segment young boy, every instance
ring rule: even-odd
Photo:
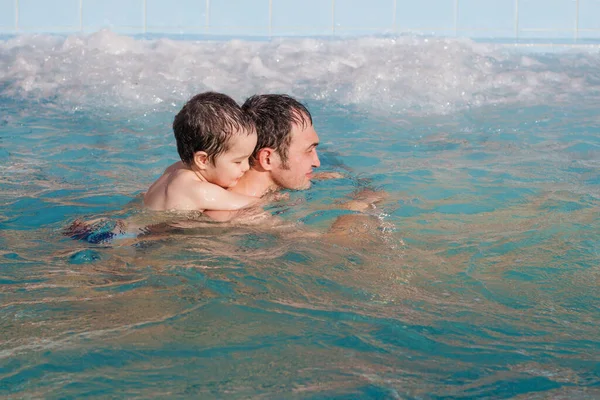
[[[225,189],[235,186],[239,179],[249,168],[249,159],[258,141],[254,123],[229,96],[220,93],[206,92],[192,97],[175,117],[173,124],[173,128],[178,150],[181,160],[168,167],[160,178],[150,186],[143,200],[145,206],[150,209],[160,211],[233,211],[259,204],[260,198],[230,192]],[[102,218],[97,220],[84,222],[76,219],[63,233],[73,239],[84,240],[95,244],[106,243],[118,237],[135,237],[148,231],[149,227]]]
[[[144,197],[144,205],[149,209],[162,211],[175,210],[194,210],[198,211],[219,210],[237,210],[258,204],[260,199],[231,192],[225,189],[233,187],[249,168],[249,158],[252,154],[257,142],[257,135],[253,122],[229,96],[220,93],[206,92],[192,97],[175,117],[173,127],[178,152],[181,160],[167,168],[161,177],[151,185]]]

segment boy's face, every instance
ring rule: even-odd
[[[299,190],[310,188],[313,168],[318,168],[320,164],[316,148],[319,143],[319,138],[313,126],[311,125],[304,128],[296,124],[292,124],[291,140],[288,152],[287,166],[284,166],[279,157],[275,152],[275,162],[276,164],[272,170],[272,177],[276,184],[283,188]]]
[[[239,180],[249,168],[249,158],[255,148],[257,141],[257,137],[256,133],[247,134],[246,131],[235,133],[230,139],[229,150],[215,157],[214,163],[208,163],[203,174],[208,181],[224,188],[229,188],[235,186]]]

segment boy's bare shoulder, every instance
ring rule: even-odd
[[[166,179],[165,184],[166,194],[172,197],[177,196],[182,196],[192,198],[196,197],[199,191],[205,188],[214,186],[213,184],[200,180],[196,174],[188,168],[183,167],[179,168],[177,167],[165,172]]]
[[[152,184],[144,196],[144,205],[152,210],[163,211],[175,209],[198,209],[193,199],[196,186],[202,183],[198,178],[195,173],[188,168],[183,163],[179,162],[173,164],[166,169],[161,177]]]
[[[177,162],[168,167],[161,176],[150,188],[148,194],[157,188],[160,192],[167,192],[173,189],[186,186],[198,180],[194,172],[189,169],[182,162]]]
[[[167,178],[168,180],[172,180],[177,178],[179,179],[183,178],[183,179],[195,177],[195,175],[193,171],[180,161],[168,166],[159,179],[163,178]]]
[[[175,164],[165,170],[164,176],[166,176],[171,184],[175,183],[179,183],[188,184],[194,182],[200,182],[196,174],[191,170],[182,165],[177,167]]]
[[[163,173],[163,175],[169,174],[175,171],[186,169],[187,169],[181,160],[172,164],[168,167],[167,167]]]

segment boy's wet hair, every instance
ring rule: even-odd
[[[175,117],[173,123],[173,130],[176,140],[178,153],[183,163],[189,166],[193,163],[194,154],[199,151],[207,152],[209,162],[213,163],[217,156],[229,150],[231,136],[243,131],[247,135],[255,132],[254,122],[243,112],[238,104],[230,97],[224,94],[213,92],[206,92],[194,96],[187,102]]]
[[[248,98],[242,106],[242,110],[252,119],[255,125],[258,136],[257,144],[250,160],[252,164],[255,162],[259,150],[266,147],[274,149],[279,155],[283,164],[283,168],[287,168],[288,152],[291,141],[291,132],[293,123],[303,128],[305,128],[312,125],[312,116],[305,106],[293,98],[287,95],[277,94],[267,94],[263,95],[255,95]]]

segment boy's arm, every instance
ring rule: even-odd
[[[261,203],[260,198],[253,197],[240,194],[226,190],[214,184],[205,184],[197,188],[194,195],[197,199],[197,208],[207,211],[235,211],[257,205]]]
[[[345,175],[341,174],[342,173],[332,171],[332,172],[325,171],[323,172],[318,172],[313,174],[312,179],[313,180],[323,180],[336,179],[340,179],[345,178]]]

